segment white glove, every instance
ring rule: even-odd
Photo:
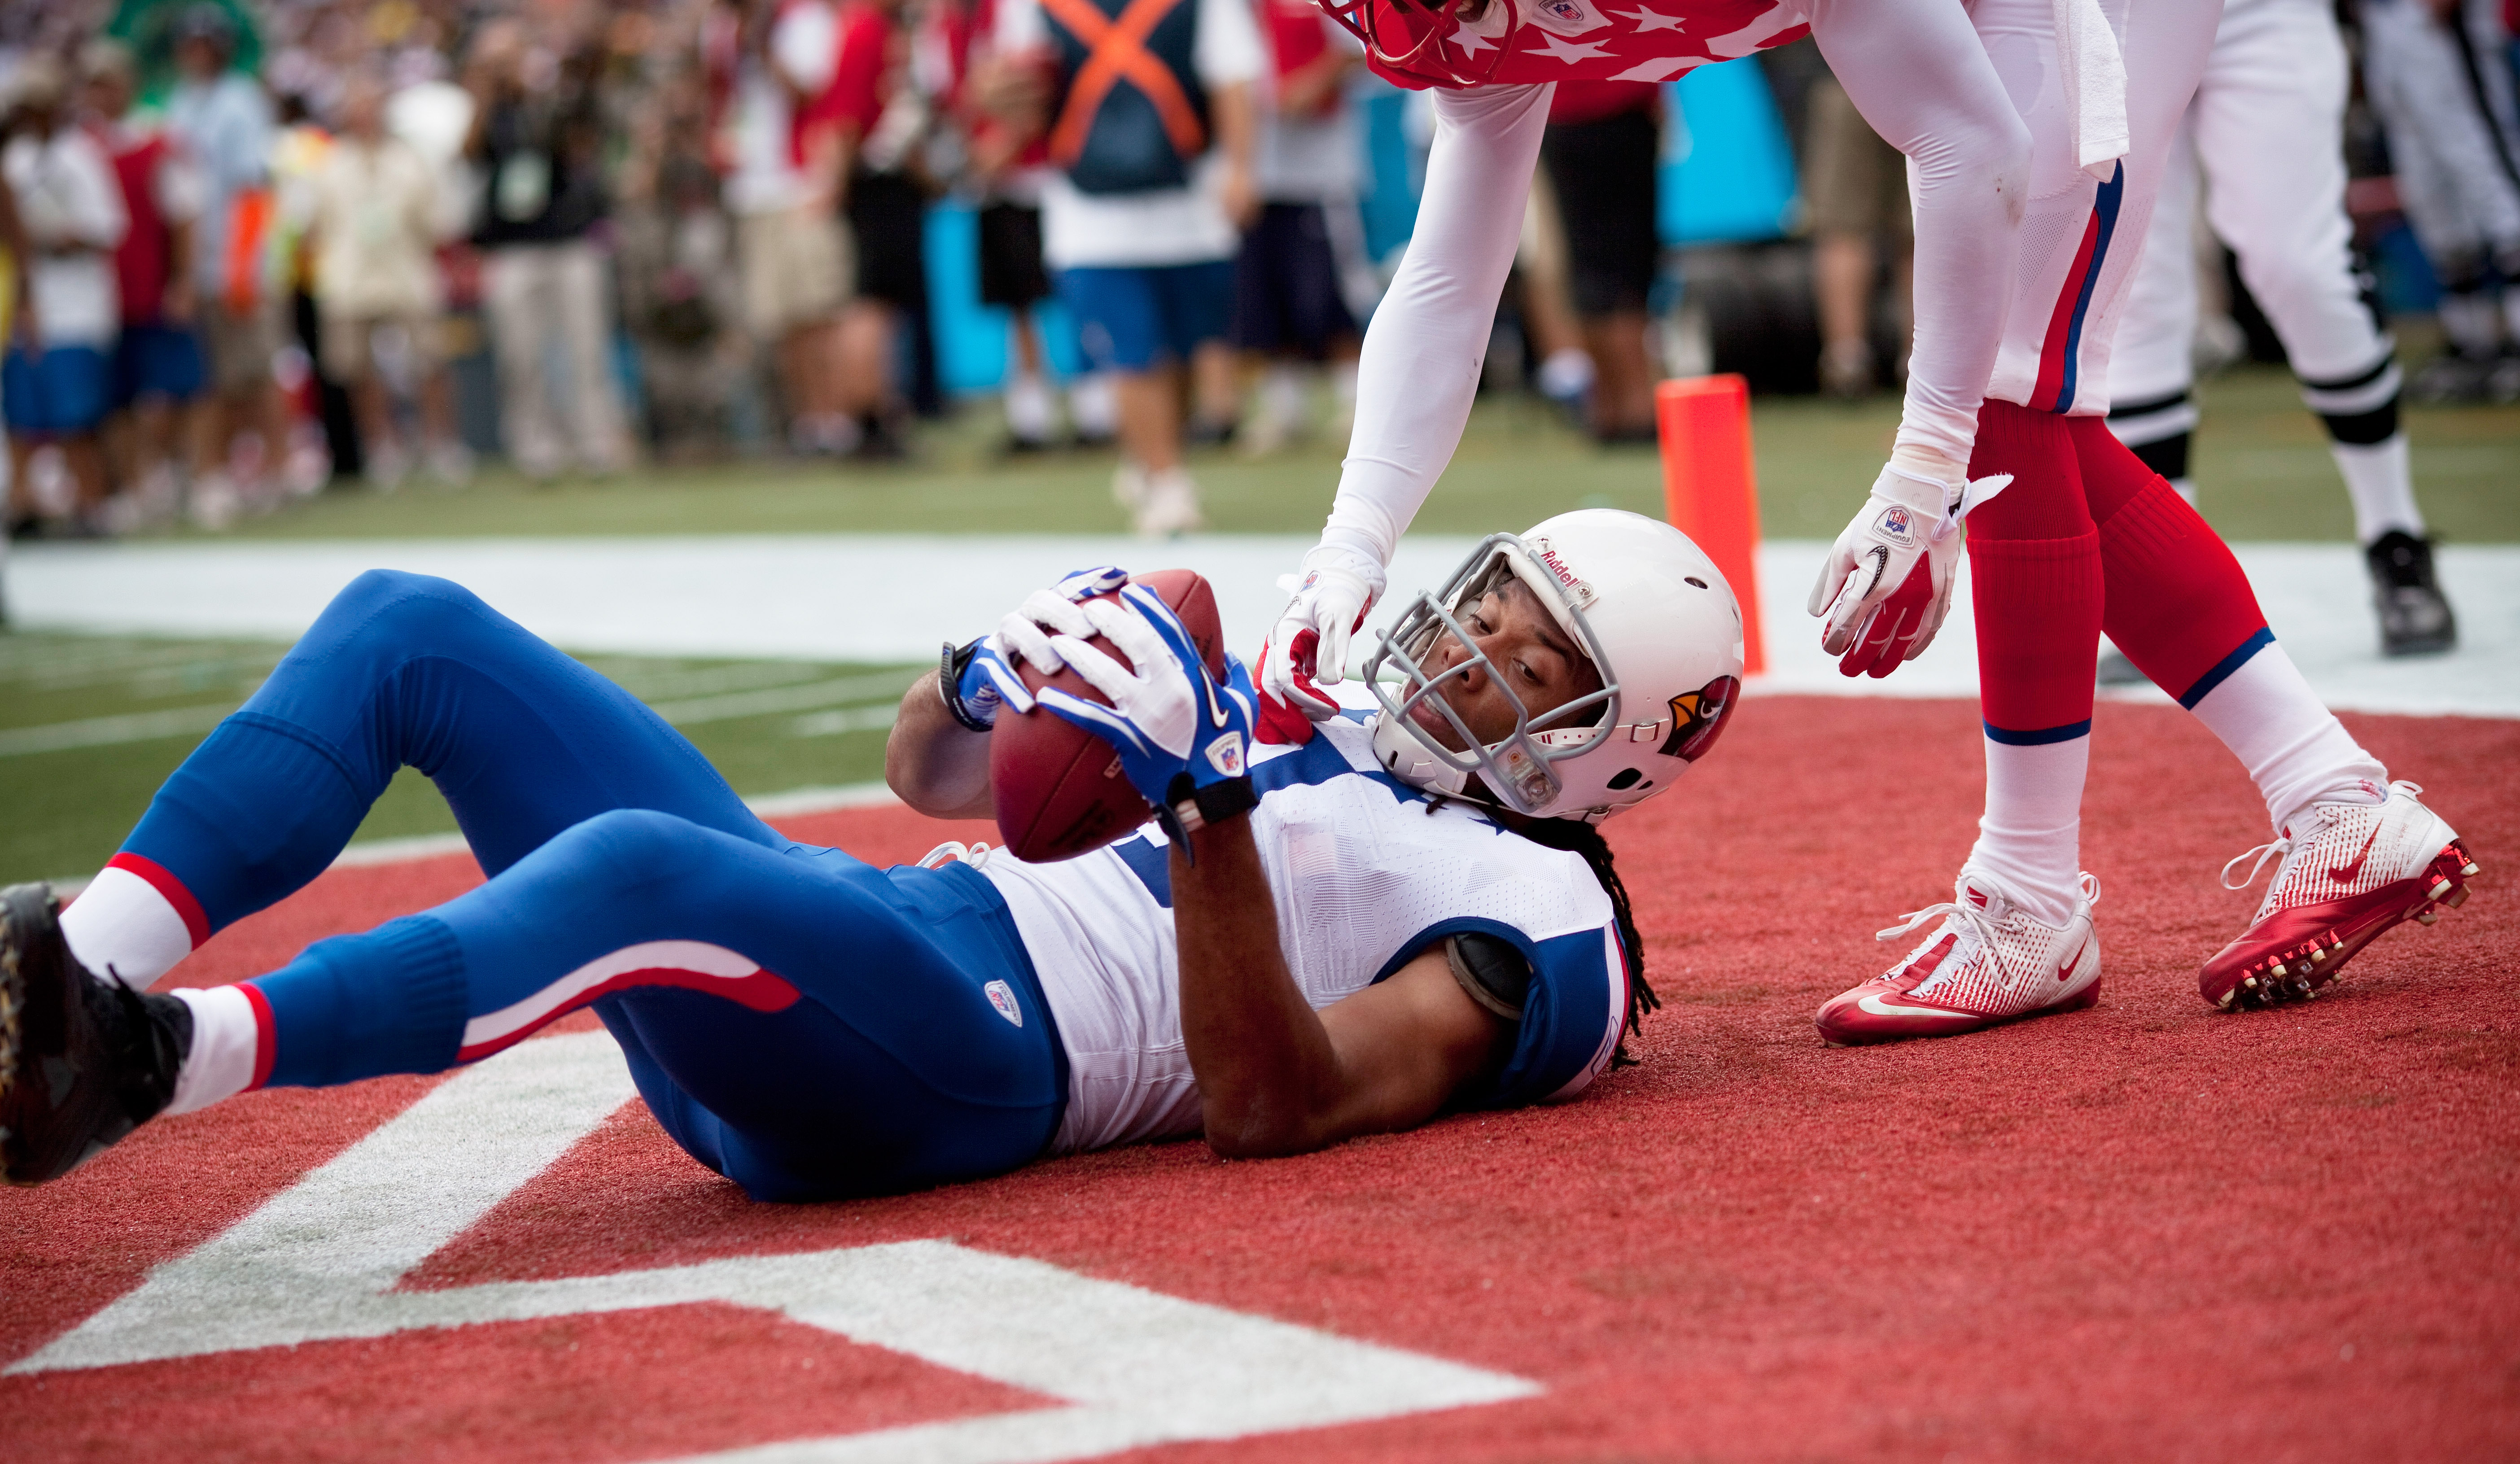
[[[1261,694],[1317,722],[1338,716],[1339,704],[1317,688],[1343,681],[1349,639],[1383,592],[1386,582],[1383,566],[1369,555],[1343,546],[1322,544],[1306,554],[1301,565],[1302,577],[1263,649]]]
[[[1016,609],[1004,616],[994,637],[1002,651],[1019,655],[1044,675],[1055,675],[1067,664],[1053,643],[1052,633],[1088,641],[1098,632],[1082,611],[1081,602],[1093,597],[1114,591],[1129,581],[1125,572],[1111,565],[1070,572],[1054,586],[1032,592]]]
[[[1836,542],[1806,602],[1809,613],[1823,620],[1822,648],[1839,657],[1842,675],[1883,677],[1922,652],[1938,632],[1948,612],[1961,542],[1959,527],[1966,513],[2012,482],[2009,473],[1969,482],[1963,466],[1920,447],[1901,446],[1877,478],[1866,503]]]

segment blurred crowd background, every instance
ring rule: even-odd
[[[1060,135],[1060,42],[1095,25],[1073,0],[14,0],[0,12],[0,244],[7,274],[8,531],[89,537],[185,520],[211,531],[326,489],[461,488],[490,459],[536,479],[740,455],[879,462],[917,455],[924,419],[986,411],[1007,453],[1119,442],[1114,491],[1149,534],[1198,526],[1185,447],[1270,454],[1307,438],[1343,438],[1361,329],[1407,243],[1430,123],[1423,100],[1382,84],[1309,0],[1198,0],[1201,99],[1190,120],[1163,113],[1173,155],[1116,189],[1093,176],[1109,156]],[[1867,396],[1901,384],[1909,237],[1902,160],[1869,133],[1808,42],[1672,82],[1562,87],[1485,388],[1543,394],[1602,444],[1651,441],[1657,377],[1740,370],[1759,391]],[[2441,320],[2441,356],[2409,377],[2419,400],[2520,399],[2500,284],[2520,275],[2520,224],[2474,258],[2430,256],[2402,210],[2390,137],[2419,122],[2365,105],[2359,89],[2347,131],[2356,242],[2374,310]],[[2228,258],[2200,224],[2201,367],[2282,356]],[[2487,66],[2507,113],[2513,57],[2502,0],[2366,0],[2420,9]],[[2505,174],[2520,131],[2505,114],[2493,127]]]

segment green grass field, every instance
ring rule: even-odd
[[[998,429],[993,412],[975,410],[926,434],[919,462],[872,469],[770,464],[652,469],[612,482],[538,486],[496,472],[464,493],[337,491],[242,530],[242,537],[305,539],[744,532],[1051,532],[1124,528],[1107,496],[1107,453],[1000,462],[987,450]],[[103,864],[167,773],[277,662],[282,646],[41,634],[0,635],[0,881],[79,874]],[[745,795],[879,777],[882,711],[918,669],[607,657],[587,660],[669,715]],[[2352,517],[2319,430],[2283,373],[2258,368],[2207,381],[2197,469],[2209,518],[2235,540],[2347,540]],[[1455,464],[1418,522],[1435,532],[1481,532],[1587,505],[1660,510],[1658,463],[1649,449],[1598,450],[1539,405],[1514,397],[1481,404]],[[1794,398],[1759,402],[1754,417],[1764,525],[1769,536],[1830,539],[1880,464],[1896,421],[1895,400],[1851,407]],[[2520,408],[2410,412],[2418,490],[2437,532],[2459,542],[2520,542]],[[1261,464],[1214,453],[1197,464],[1214,528],[1226,532],[1308,532],[1318,526],[1336,477],[1337,447],[1323,441]],[[407,772],[376,806],[361,838],[452,831],[452,816],[424,780]]]
[[[1125,529],[1107,495],[1112,460],[1105,452],[1001,461],[989,451],[999,429],[994,409],[979,408],[923,434],[921,458],[905,465],[847,468],[778,462],[652,469],[609,482],[576,481],[542,487],[494,471],[465,493],[338,491],[240,532],[254,538],[298,538],[788,532],[1076,532]],[[2339,540],[2351,537],[2352,517],[2317,421],[2303,409],[2286,373],[2256,367],[2206,381],[2197,471],[2208,516],[2231,540]],[[1651,448],[1598,449],[1535,400],[1514,395],[1482,401],[1453,466],[1416,523],[1431,532],[1483,533],[1582,505],[1660,511],[1659,464]],[[1770,537],[1833,539],[1880,466],[1898,420],[1893,397],[1853,407],[1801,398],[1763,398],[1753,410],[1764,529]],[[2462,542],[2520,540],[2520,408],[2410,411],[2417,489],[2438,531]],[[1322,440],[1260,464],[1214,452],[1194,463],[1215,531],[1310,532],[1317,529],[1334,486],[1342,444]]]

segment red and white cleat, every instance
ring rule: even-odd
[[[1879,932],[1877,939],[1893,941],[1940,917],[1939,927],[1887,973],[1836,997],[1820,1008],[1815,1025],[1832,1045],[1851,1045],[1965,1033],[2048,1012],[2084,1009],[2097,1003],[2100,986],[2100,953],[2090,911],[2098,899],[2098,881],[2088,872],[2080,875],[2080,897],[2063,927],[2048,925],[2032,914],[1980,874],[1963,873],[1954,900],[1907,914],[1903,924]]]
[[[2421,787],[2400,780],[2391,784],[2384,802],[2375,805],[2315,804],[2288,822],[2278,838],[2232,859],[2222,872],[2226,889],[2245,889],[2271,858],[2282,859],[2267,895],[2247,930],[2207,962],[2200,973],[2199,990],[2206,1000],[2225,1010],[2313,998],[2365,944],[2410,916],[2430,925],[2441,909],[2461,906],[2478,867],[2448,823],[2416,800]],[[2245,877],[2234,885],[2229,876],[2235,865],[2255,858]]]

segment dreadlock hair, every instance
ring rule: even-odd
[[[1509,830],[1551,849],[1574,853],[1582,858],[1612,903],[1615,926],[1629,976],[1629,1002],[1622,1033],[1641,1035],[1643,1015],[1662,1004],[1645,977],[1643,948],[1627,891],[1614,866],[1613,854],[1597,826],[1579,819],[1548,818],[1514,818],[1505,824]],[[1638,1060],[1628,1051],[1624,1038],[1613,1057],[1613,1067],[1637,1065]],[[1427,794],[1423,809],[1430,816],[1450,799],[1441,794]],[[1494,807],[1473,802],[1494,816]]]

